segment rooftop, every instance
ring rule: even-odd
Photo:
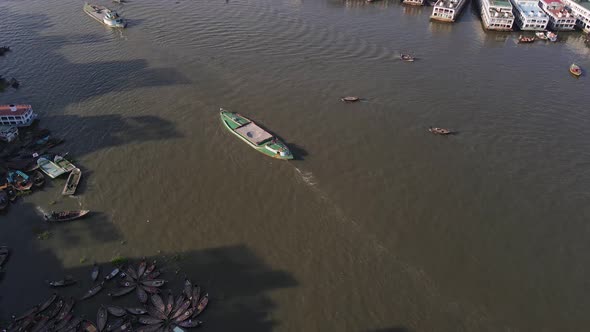
[[[19,116],[24,115],[31,107],[31,105],[21,104],[19,105],[0,105],[0,116],[8,116],[6,115]]]
[[[515,5],[519,10],[525,14],[530,17],[536,16],[537,17],[542,17],[546,18],[549,16],[538,6],[538,1],[534,0],[516,0]]]
[[[509,1],[499,0],[488,0],[490,4],[490,6],[503,7],[513,8],[510,2]]]
[[[465,1],[467,0],[439,0],[436,2],[436,6],[439,7],[443,7],[451,9],[456,8],[460,2]]]
[[[236,129],[235,131],[239,133],[243,137],[247,139],[254,144],[258,145],[271,138],[273,136],[255,124],[251,122]]]

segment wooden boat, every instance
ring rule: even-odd
[[[548,38],[545,32],[540,31],[535,33],[536,37],[541,40],[548,40]]]
[[[97,313],[97,323],[98,331],[103,331],[106,326],[108,317],[108,313],[106,308],[105,307],[101,305]]]
[[[93,267],[91,274],[91,279],[94,281],[96,281],[98,278],[100,271],[100,266],[95,263],[94,262]]]
[[[132,286],[131,286],[120,288],[108,294],[108,296],[113,297],[119,297],[127,294],[134,290],[137,287],[134,285]]]
[[[75,192],[79,183],[81,176],[81,172],[79,168],[75,168],[75,169],[71,171],[65,184],[62,193],[62,195],[73,195]]]
[[[125,315],[127,313],[125,309],[121,307],[115,306],[107,306],[106,308],[109,314],[110,314],[116,317],[121,317]]]
[[[8,205],[10,201],[8,195],[5,190],[1,190],[0,193],[0,210],[4,210]]]
[[[8,173],[8,177],[7,179],[10,184],[17,190],[19,191],[23,191],[30,190],[33,184],[28,175],[20,171],[11,171]]]
[[[58,297],[57,293],[53,293],[44,303],[39,306],[38,313],[40,313],[46,310],[57,298]]]
[[[412,56],[408,54],[400,54],[400,58],[402,61],[409,62],[414,62],[415,60],[416,59]]]
[[[119,268],[115,268],[115,269],[111,271],[108,275],[105,276],[105,280],[110,280],[115,277],[117,276],[120,271],[120,269]]]
[[[60,167],[50,160],[46,158],[42,157],[40,157],[37,161],[37,163],[40,169],[47,175],[51,178],[53,179],[67,172],[64,169]]]
[[[32,178],[33,185],[36,187],[42,187],[45,183],[45,179],[44,174],[38,171],[34,171]]]
[[[75,211],[70,211],[52,212],[49,214],[44,216],[47,222],[58,222],[74,220],[80,218],[81,218],[90,212],[89,210],[73,210]]]
[[[142,280],[141,283],[142,284],[146,286],[153,287],[160,287],[164,285],[166,281],[162,279],[156,279],[152,280]]]
[[[95,295],[103,289],[104,281],[97,285],[96,285],[87,291],[83,297],[80,299],[83,300],[87,299]]]
[[[71,163],[70,161],[66,160],[63,156],[57,155],[54,158],[54,163],[58,166],[65,170],[65,172],[69,172],[74,170],[75,168],[76,170],[76,166]]]
[[[582,70],[578,65],[574,64],[572,64],[569,68],[570,73],[576,77],[580,77],[582,74]]]
[[[52,287],[64,287],[75,284],[77,281],[70,276],[67,276],[60,280],[54,281],[47,281],[48,285]]]
[[[268,156],[279,159],[286,160],[293,159],[293,156],[286,144],[270,133],[260,127],[249,119],[237,113],[220,109],[220,117],[222,122],[229,131],[256,150]]]
[[[143,308],[137,307],[126,307],[125,309],[130,313],[134,315],[143,315],[147,313],[147,310]]]
[[[206,307],[209,300],[207,292],[200,300],[197,306],[197,308],[194,315],[195,317],[201,313]]]
[[[449,135],[453,133],[451,130],[443,128],[431,127],[430,126],[429,131],[432,133],[438,135]]]
[[[357,102],[361,100],[361,98],[357,96],[344,96],[346,97],[341,97],[341,101],[350,103],[355,102]]]
[[[87,320],[86,320],[81,323],[78,331],[89,332],[97,332],[99,331],[95,325],[91,322]]]
[[[535,41],[535,37],[528,37],[520,35],[518,39],[518,43],[533,43]]]

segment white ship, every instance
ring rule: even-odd
[[[403,0],[402,3],[404,4],[418,6],[423,6],[424,4],[424,0]]]
[[[482,21],[485,29],[490,30],[507,31],[511,31],[514,22],[513,7],[509,1],[495,0],[480,0],[480,6]]]
[[[442,21],[447,22],[455,22],[468,0],[438,0],[435,4],[430,18],[434,20]]]
[[[590,33],[590,2],[586,1],[562,0],[569,8],[576,19],[576,25],[586,33]]]
[[[573,30],[576,23],[576,19],[573,15],[571,11],[567,8],[563,2],[559,0],[540,0],[540,4],[544,11],[548,14],[550,19],[549,22],[548,27],[553,30],[560,31],[564,31]]]
[[[540,8],[538,0],[511,0],[513,5],[515,18],[517,26],[522,30],[539,31],[545,31],[549,22],[549,16]]]

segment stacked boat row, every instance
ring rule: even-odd
[[[479,0],[479,7],[484,27],[489,30],[508,31],[513,30],[514,22],[520,30],[541,31],[548,29],[558,31],[565,31],[572,30],[577,26],[585,32],[590,34],[590,2],[577,2],[572,0]],[[430,19],[447,22],[455,22],[468,0],[437,0],[431,4],[434,6]],[[404,4],[421,6],[425,4],[425,0],[403,0]]]

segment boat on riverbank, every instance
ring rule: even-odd
[[[17,190],[19,191],[23,191],[30,190],[33,184],[33,183],[28,175],[20,171],[11,171],[8,173],[8,177],[7,179],[10,184]]]
[[[445,22],[455,22],[468,0],[437,0],[434,6],[430,19]]]
[[[69,175],[61,195],[71,195],[75,194],[75,192],[79,183],[81,176],[81,171],[79,168],[75,168],[75,169],[71,171]]]
[[[127,24],[125,20],[119,16],[117,12],[110,9],[104,6],[97,5],[85,3],[83,9],[86,14],[103,24],[109,27],[118,28],[125,28]]]
[[[246,143],[251,147],[264,154],[271,157],[284,160],[288,160],[293,159],[293,156],[287,145],[249,119],[237,113],[227,111],[221,108],[220,111],[220,118],[226,128],[232,133]]]
[[[37,163],[42,172],[47,175],[51,178],[54,179],[65,173],[66,173],[66,171],[50,160],[46,158],[42,157],[40,157],[37,161]]]

